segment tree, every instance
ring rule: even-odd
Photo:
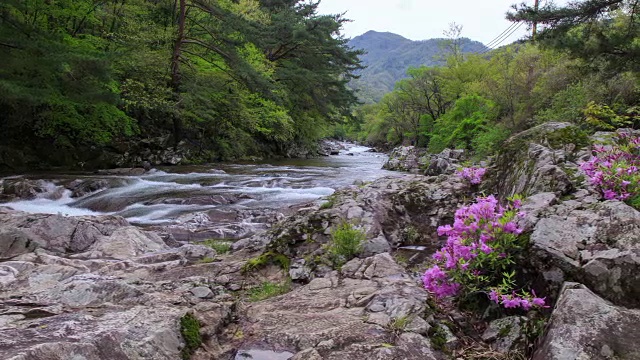
[[[603,67],[613,72],[630,70],[635,71],[640,71],[640,43],[640,21],[638,17],[640,10],[640,0],[585,0],[570,2],[567,6],[559,7],[552,2],[538,9],[524,4],[514,6],[514,12],[508,13],[507,18],[512,21],[524,21],[544,25],[545,29],[537,36],[542,44],[558,49],[566,50],[575,57],[583,59],[595,69]]]
[[[0,55],[4,61],[0,73],[0,109],[4,121],[0,123],[1,147],[14,147],[50,163],[44,154],[59,154],[59,165],[82,162],[106,151],[116,151],[138,159],[137,149],[160,140],[160,147],[186,143],[195,148],[193,161],[207,161],[257,155],[285,154],[290,147],[301,145],[314,146],[317,139],[326,134],[326,125],[349,117],[357,98],[346,85],[359,67],[358,52],[350,49],[340,31],[346,20],[340,15],[318,15],[317,3],[300,0],[102,0],[7,0],[0,3]],[[4,160],[0,148],[0,167]]]

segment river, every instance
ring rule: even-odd
[[[338,155],[311,159],[291,159],[239,164],[219,164],[196,166],[178,166],[154,169],[140,176],[127,176],[84,174],[27,175],[23,177],[47,180],[49,191],[32,200],[15,201],[3,204],[16,210],[34,213],[51,213],[71,216],[86,215],[118,215],[127,219],[130,223],[154,229],[167,229],[180,240],[202,239],[211,237],[236,239],[248,236],[276,221],[287,209],[331,195],[336,189],[356,183],[372,181],[383,176],[395,173],[380,169],[387,158],[384,154],[369,152],[370,148],[350,145]],[[108,188],[77,198],[71,198],[71,191],[63,189],[62,184],[74,179],[99,179],[108,181]],[[56,191],[61,195],[55,197],[49,196]]]

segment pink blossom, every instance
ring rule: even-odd
[[[496,261],[495,257],[489,258],[494,252],[499,254],[498,259],[508,259],[508,252],[516,248],[515,237],[523,231],[514,220],[519,216],[519,211],[512,203],[502,207],[494,196],[477,197],[475,203],[462,207],[456,211],[453,224],[442,225],[438,229],[438,235],[447,237],[445,245],[432,256],[436,264],[425,272],[422,278],[425,289],[439,298],[457,295],[464,287],[469,278],[469,273],[485,282],[495,275],[495,269],[489,268],[483,268],[487,263]],[[492,289],[489,295],[490,299],[506,308],[521,308],[527,310],[538,305],[530,297],[513,294],[509,295],[500,294],[499,289]]]
[[[486,168],[480,168],[473,167],[469,168],[463,168],[455,173],[464,179],[468,180],[472,185],[476,185],[481,183],[482,179],[486,172]]]

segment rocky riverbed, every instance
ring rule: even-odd
[[[122,186],[102,183],[100,178],[43,183],[44,192],[11,179],[3,183],[3,195],[15,199],[0,210],[0,358],[7,359],[297,359],[518,359],[521,353],[536,359],[638,359],[640,355],[635,341],[640,315],[640,213],[622,202],[602,200],[577,172],[577,163],[589,156],[589,144],[603,134],[584,142],[569,124],[547,124],[514,137],[490,164],[485,183],[473,187],[450,171],[460,160],[460,154],[441,154],[420,166],[427,169],[434,160],[449,167],[437,166],[429,175],[380,172],[383,158],[343,154],[338,160],[376,161],[378,168],[352,165],[337,171],[330,190],[288,203],[278,198],[284,185],[302,191],[323,187],[321,177],[308,168],[296,187],[299,171],[255,165],[255,173],[287,173],[286,177],[267,176],[274,186],[249,200],[230,191],[228,197],[200,191],[219,179],[233,177],[232,166],[221,173],[205,174],[184,197],[181,186],[193,186],[195,175],[181,183],[179,174],[115,175],[132,183]],[[520,313],[479,315],[437,305],[420,284],[419,277],[443,239],[436,234],[437,227],[451,222],[456,209],[481,192],[505,197],[517,192],[527,195],[522,222],[532,245],[521,266],[533,284],[554,304],[543,315],[549,318],[546,328]],[[329,252],[332,231],[346,221],[364,233],[362,249],[354,259],[344,259],[338,267]],[[45,200],[88,213],[75,215],[33,213]],[[163,182],[171,191],[146,191],[135,186],[142,181]],[[132,204],[141,204],[144,210],[130,212]],[[227,230],[232,223],[237,232]]]

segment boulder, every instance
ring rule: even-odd
[[[28,214],[0,207],[0,259],[9,258],[32,251],[36,248],[40,248],[57,253],[81,253],[89,250],[102,252],[108,256],[126,256],[133,257],[147,251],[154,251],[167,247],[157,235],[144,232],[138,228],[129,225],[121,216],[89,216],[71,217],[49,214]]]
[[[456,170],[458,163],[464,159],[465,151],[458,149],[446,149],[438,154],[429,154],[426,148],[419,148],[412,146],[403,146],[395,148],[390,154],[389,158],[383,166],[383,169],[409,172],[414,173],[422,173],[426,175],[433,176],[444,174],[451,174]]]
[[[602,360],[615,359],[640,359],[640,349],[637,335],[640,330],[640,310],[623,308],[614,305],[598,296],[583,285],[575,283],[566,283],[563,287],[554,309],[544,338],[533,355],[533,360],[554,360],[577,359]]]
[[[417,148],[413,146],[401,146],[392,150],[387,161],[383,166],[383,169],[399,171],[416,172],[428,165],[427,149]]]
[[[377,180],[363,187],[354,186],[333,193],[331,207],[302,209],[278,224],[268,231],[234,245],[234,249],[247,248],[256,249],[267,244],[266,251],[284,255],[290,259],[308,259],[307,266],[315,270],[323,264],[322,258],[326,258],[326,250],[332,240],[332,231],[345,221],[364,234],[360,257],[367,257],[391,251],[405,245],[424,245],[427,254],[441,246],[436,230],[438,226],[451,222],[454,212],[470,193],[469,185],[456,176],[427,177],[418,175],[404,175],[400,177],[388,177]]]
[[[313,356],[320,355],[322,359],[341,359],[346,360],[386,358],[419,359],[436,359],[436,352],[432,349],[429,339],[417,333],[402,331],[392,347],[383,346],[393,338],[389,327],[381,326],[385,322],[374,321],[376,316],[385,316],[392,320],[401,317],[420,317],[424,311],[427,295],[388,254],[381,254],[365,259],[355,259],[343,266],[341,277],[336,271],[323,278],[316,278],[309,283],[281,296],[248,305],[242,317],[247,325],[243,331],[251,337],[244,341],[260,343],[269,349],[288,349],[301,359],[304,353]]]
[[[87,179],[78,179],[71,182],[65,186],[69,190],[72,192],[71,197],[75,198],[84,196],[86,195],[109,187],[109,182],[104,179],[100,179],[91,178]]]
[[[502,318],[492,321],[482,335],[483,340],[491,344],[492,348],[502,353],[508,353],[511,351],[524,350],[525,339],[524,328],[528,320],[526,317],[518,316],[507,316],[509,317]]]
[[[197,245],[187,245],[170,249],[159,236],[129,225],[124,219],[114,216],[70,217],[42,214],[28,214],[0,207],[0,255],[11,259],[0,264],[0,358],[20,360],[33,359],[180,359],[184,340],[180,332],[180,320],[187,311],[193,312],[199,321],[203,335],[215,342],[218,333],[231,319],[230,295],[220,285],[213,290],[207,286],[209,279],[227,277],[229,282],[236,279],[231,274],[240,273],[240,265],[214,269],[203,269],[194,263],[202,257],[216,256],[213,249]],[[216,350],[210,350],[209,358],[220,358]],[[205,299],[211,299],[210,307],[205,304]]]
[[[30,200],[35,198],[42,194],[46,193],[51,189],[45,181],[41,180],[35,180],[20,178],[8,178],[0,180],[0,193],[5,200],[14,200],[18,199],[25,200]]]
[[[505,143],[484,177],[489,180],[482,184],[487,193],[498,194],[502,199],[517,194],[527,196],[545,192],[552,192],[560,196],[567,194],[575,188],[574,180],[567,173],[571,168],[571,173],[575,173],[578,165],[573,162],[578,158],[580,151],[586,147],[590,142],[586,134],[576,127],[568,123],[545,123],[513,136]]]
[[[52,316],[16,319],[7,327],[0,331],[0,358],[10,360],[84,359],[89,360],[114,359],[143,359],[174,360],[180,358],[180,350],[184,343],[176,325],[185,310],[168,306],[157,306],[153,307],[137,306],[129,309],[108,308],[97,311],[90,310]]]
[[[449,172],[453,168],[451,163],[446,159],[437,157],[429,163],[425,174],[431,176],[435,176]]]
[[[611,201],[599,202],[591,195],[578,200],[569,200],[550,207],[541,212],[530,236],[531,244],[530,259],[533,267],[551,282],[555,282],[558,287],[563,280],[579,281],[610,301],[627,306],[640,306],[640,230],[640,212],[619,201]]]

